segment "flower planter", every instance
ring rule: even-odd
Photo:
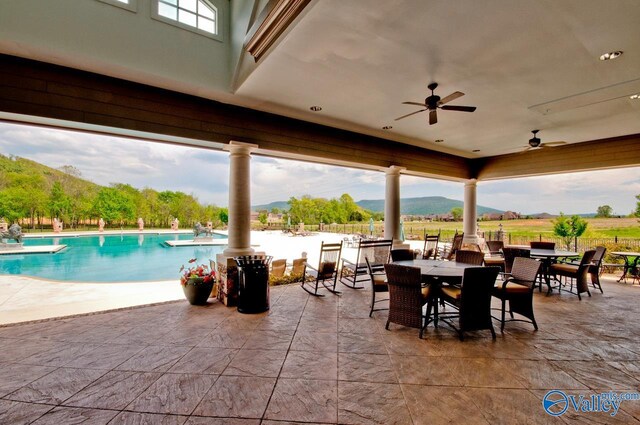
[[[187,280],[186,285],[183,285],[183,289],[185,296],[191,305],[205,305],[212,291],[214,283],[214,279],[204,284],[204,278],[191,278]]]

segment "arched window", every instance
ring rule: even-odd
[[[214,35],[218,34],[218,9],[206,0],[158,0],[158,6],[157,12],[159,16],[175,21],[179,23],[205,32]]]

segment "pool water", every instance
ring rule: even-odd
[[[168,240],[193,240],[193,234],[126,234],[122,235],[106,235],[46,238],[24,238],[24,246],[63,244],[68,247],[54,254],[0,255],[0,274],[10,274],[31,276],[63,281],[94,282],[120,282],[180,279],[179,267],[186,264],[190,258],[198,258],[198,264],[203,263],[209,265],[209,259],[215,260],[216,254],[221,253],[226,246],[203,246],[169,247],[164,242]],[[213,238],[224,238],[224,236],[215,234]]]

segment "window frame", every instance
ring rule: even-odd
[[[205,31],[201,29],[161,15],[159,13],[159,0],[152,0],[151,3],[152,6],[151,17],[156,20],[194,33],[199,35],[219,41],[224,41],[222,20],[223,14],[220,6],[209,0],[202,0],[210,5],[215,9],[216,17],[215,21],[217,33],[215,34]]]
[[[116,0],[97,0],[103,3],[107,4],[127,10],[134,13],[137,13],[137,6],[138,0],[128,0],[128,3],[124,3],[120,1]]]

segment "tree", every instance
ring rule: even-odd
[[[268,220],[268,212],[265,210],[263,210],[259,212],[259,214],[258,219],[261,224],[266,225]]]
[[[220,208],[219,213],[219,217],[220,221],[226,225],[228,224],[229,218],[228,208]]]
[[[135,205],[132,199],[126,196],[126,194],[115,188],[102,187],[99,192],[94,203],[94,213],[98,216],[103,218],[109,224],[117,223],[121,224],[125,221],[134,219],[135,215]]]
[[[636,199],[638,200],[636,207],[635,214],[636,217],[640,217],[640,195],[636,195]]]
[[[602,205],[597,208],[596,217],[599,218],[608,218],[612,216],[612,211],[613,213],[612,207],[608,205]]]
[[[450,212],[453,217],[454,221],[460,221],[463,215],[463,209],[460,207],[453,207]]]
[[[553,225],[553,231],[555,235],[562,238],[566,246],[567,250],[570,250],[571,244],[575,238],[580,237],[586,230],[588,223],[578,215],[574,215],[570,217],[565,216],[562,212],[559,217],[552,221]]]

